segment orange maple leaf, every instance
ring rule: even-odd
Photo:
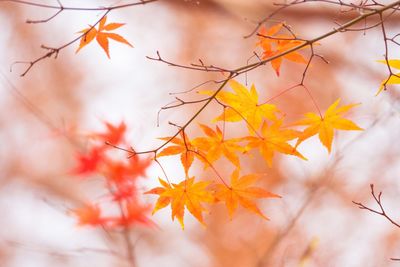
[[[223,155],[237,167],[240,167],[239,157],[236,154],[236,152],[245,152],[245,149],[237,143],[242,139],[234,138],[225,140],[223,134],[218,126],[216,126],[216,131],[213,130],[206,125],[200,124],[200,126],[207,137],[199,137],[192,140],[192,144],[205,154],[205,156],[209,163],[212,163],[217,160]],[[207,167],[208,163],[204,166]]]
[[[330,154],[334,133],[334,129],[343,130],[364,130],[353,122],[349,120],[342,117],[343,114],[347,112],[352,108],[360,104],[352,104],[343,106],[338,108],[338,105],[340,101],[340,97],[328,108],[323,116],[313,113],[306,113],[305,116],[306,118],[295,123],[292,125],[303,125],[308,126],[301,134],[297,142],[296,147],[302,142],[308,138],[314,135],[318,134],[321,142],[327,149]]]
[[[249,131],[252,133],[261,126],[263,118],[266,118],[270,120],[276,120],[276,114],[278,110],[275,105],[269,104],[259,104],[257,91],[254,85],[252,85],[249,91],[245,86],[234,80],[230,80],[229,83],[230,87],[234,90],[234,93],[222,91],[217,94],[216,99],[229,107],[213,121],[219,121],[236,122],[244,120],[247,122]],[[199,93],[211,95],[214,93],[210,91],[203,91]]]
[[[153,214],[160,209],[164,208],[170,204],[172,211],[172,220],[177,218],[181,225],[182,229],[184,229],[184,212],[185,208],[201,223],[205,225],[202,214],[206,209],[201,204],[201,202],[206,202],[210,203],[215,200],[210,191],[205,190],[210,184],[210,182],[202,181],[194,183],[194,177],[191,178],[188,178],[178,184],[170,184],[159,178],[160,183],[162,187],[153,188],[152,190],[145,192],[145,194],[158,194],[159,198],[153,211]]]
[[[175,145],[172,145],[165,148],[157,154],[157,157],[176,155],[180,154],[182,164],[184,168],[186,176],[193,162],[195,157],[203,161],[204,159],[199,153],[193,145],[185,133],[182,130],[180,133],[181,138],[175,136],[170,142]],[[165,141],[172,139],[170,137],[158,138]]]
[[[85,46],[91,42],[96,38],[96,40],[101,47],[105,52],[108,58],[110,58],[109,51],[109,38],[132,47],[133,47],[127,40],[118,34],[109,32],[107,31],[111,31],[121,27],[126,24],[122,23],[112,23],[106,24],[107,16],[104,16],[99,23],[98,29],[90,25],[89,24],[89,28],[84,29],[78,32],[83,34],[78,49],[77,48],[76,53],[78,52]]]
[[[263,51],[262,59],[264,60],[284,52],[293,48],[303,43],[303,41],[293,39],[293,37],[287,35],[277,34],[285,24],[281,23],[276,25],[275,25],[268,29],[262,27],[259,32],[259,40],[255,45],[262,47]],[[307,64],[307,60],[298,52],[294,51],[281,57],[279,57],[271,61],[271,64],[277,75],[279,77],[282,60],[284,58],[294,62]]]
[[[71,211],[72,214],[78,218],[78,224],[79,226],[88,225],[94,226],[103,225],[107,220],[106,218],[102,218],[101,214],[101,210],[99,206],[97,205],[91,204],[87,204],[83,206],[83,207],[72,210]]]
[[[299,132],[294,130],[288,129],[282,129],[283,120],[277,120],[268,126],[268,122],[264,122],[261,128],[261,137],[257,136],[250,136],[243,138],[248,141],[248,148],[258,148],[261,154],[267,163],[270,168],[272,165],[272,161],[275,151],[282,153],[296,156],[306,160],[306,158],[297,151],[296,148],[291,146],[288,142],[289,141],[299,137]]]
[[[215,196],[217,201],[221,201],[225,202],[229,215],[231,219],[239,204],[243,207],[255,213],[263,218],[268,220],[268,218],[262,213],[254,202],[254,199],[261,198],[280,198],[280,196],[273,193],[267,191],[259,187],[251,186],[253,184],[259,179],[259,176],[255,174],[251,174],[243,176],[239,178],[239,169],[236,169],[231,176],[231,182],[230,186],[219,184],[215,185],[216,191]]]
[[[166,192],[166,190],[172,190],[172,186],[168,183],[160,178],[159,177],[159,181],[162,186],[163,187],[156,187],[144,193],[147,194],[157,194],[160,196],[159,197],[152,212],[152,214],[154,214],[159,210],[169,205],[171,201],[171,198],[168,196],[163,196],[162,194]]]

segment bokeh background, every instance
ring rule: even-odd
[[[40,45],[57,47],[77,37],[76,32],[98,20],[103,12],[64,11],[46,24],[26,24],[26,19],[39,20],[55,14],[52,10],[0,0],[0,63],[0,266],[8,267],[85,266],[110,267],[129,266],[120,254],[124,254],[123,239],[90,227],[77,227],[75,218],[69,215],[67,210],[85,200],[97,198],[103,190],[95,178],[83,180],[69,174],[76,164],[76,152],[85,150],[85,133],[103,130],[103,119],[116,124],[123,120],[129,127],[129,141],[139,150],[154,148],[159,142],[156,137],[171,135],[177,130],[167,122],[182,124],[198,109],[196,104],[160,112],[158,127],[157,116],[161,107],[174,100],[172,93],[186,91],[207,80],[220,79],[221,75],[175,68],[145,58],[160,52],[163,57],[173,62],[185,64],[203,62],[229,68],[243,66],[253,54],[257,37],[242,38],[254,29],[256,23],[277,8],[270,1],[254,0],[203,0],[195,1],[171,0],[113,11],[108,16],[109,21],[126,23],[118,32],[134,45],[133,49],[115,42],[110,42],[111,61],[96,43],[90,44],[75,55],[78,43],[63,49],[57,59],[46,59],[36,64],[24,78],[19,76],[27,66],[22,64],[11,65],[16,61],[29,61],[45,54]],[[365,132],[340,132],[335,135],[332,154],[328,154],[315,136],[303,144],[299,149],[309,160],[305,161],[285,156],[276,156],[273,168],[269,168],[257,154],[243,162],[243,172],[263,173],[261,185],[282,196],[279,200],[262,200],[257,204],[272,220],[266,221],[241,209],[231,222],[223,205],[214,208],[206,218],[207,228],[203,227],[188,214],[185,219],[186,228],[183,232],[178,223],[171,221],[169,207],[151,217],[160,227],[155,229],[138,226],[132,228],[137,267],[198,267],[335,266],[397,266],[391,257],[400,258],[399,230],[382,217],[359,209],[351,201],[357,201],[376,208],[368,187],[373,182],[377,191],[383,191],[384,206],[393,219],[400,220],[399,211],[400,146],[399,87],[375,96],[379,84],[387,75],[385,66],[375,61],[383,58],[385,46],[378,28],[363,32],[340,33],[321,41],[315,50],[331,63],[315,59],[305,81],[322,111],[340,97],[343,103],[363,103],[349,115]],[[299,36],[306,39],[315,37],[358,15],[356,11],[346,12],[346,8],[322,3],[313,3],[287,9],[273,18],[289,24]],[[255,84],[262,99],[267,99],[300,81],[305,66],[284,61],[280,77],[267,65],[238,78],[241,83]],[[299,87],[277,98],[274,103],[287,114],[287,121],[296,121],[304,113],[315,109],[303,88]],[[178,157],[160,159],[170,177],[179,182],[184,176]],[[143,182],[143,191],[157,185],[157,177],[162,175],[160,168],[153,164]],[[127,2],[97,1],[65,1],[64,6],[102,6]],[[198,122],[208,123],[222,108],[212,105],[199,117]],[[390,34],[397,34],[400,16],[396,13],[385,24]],[[198,163],[192,173],[199,177],[212,179],[213,172],[204,171]],[[221,161],[216,167],[227,177],[232,171],[232,166]],[[189,101],[199,98],[195,90],[178,96]],[[399,58],[399,47],[390,47],[390,58]],[[242,130],[243,125],[229,124],[227,129],[232,132]],[[191,136],[200,135],[196,124],[188,128]],[[145,194],[142,201],[154,203],[156,198]],[[200,88],[212,90],[216,86],[209,83]],[[57,1],[40,1],[56,5]]]

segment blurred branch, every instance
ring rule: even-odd
[[[108,11],[130,7],[141,5],[149,4],[150,3],[160,1],[158,0],[143,0],[137,1],[130,3],[117,5],[113,6],[103,7],[67,7],[62,5],[60,1],[57,1],[59,5],[50,5],[37,3],[29,1],[19,0],[0,0],[0,4],[2,2],[11,2],[11,3],[27,5],[42,8],[50,9],[76,11]]]
[[[55,251],[57,250],[53,247],[43,246],[38,246],[37,244],[33,245],[29,245],[21,243],[17,241],[9,240],[4,240],[3,242],[12,247],[38,253],[42,253],[52,255],[60,255],[68,257],[75,256],[81,256],[76,254],[88,253],[103,254],[111,256],[118,258],[124,259],[123,255],[116,251],[108,249],[101,248],[97,248],[83,247],[81,248],[64,250],[64,252]]]
[[[269,245],[256,264],[257,267],[268,266],[269,261],[275,251],[280,243],[285,239],[293,229],[304,214],[306,210],[314,201],[318,195],[319,191],[327,188],[332,189],[328,187],[328,183],[334,176],[334,171],[340,162],[344,160],[345,156],[345,151],[351,147],[354,143],[369,132],[374,128],[378,126],[379,123],[383,123],[381,119],[376,119],[374,122],[356,137],[335,153],[334,160],[330,164],[330,165],[323,169],[317,177],[320,177],[311,187],[308,192],[302,205],[301,206],[290,220],[284,229],[276,236],[272,240],[271,244]]]
[[[262,25],[271,19],[278,14],[283,12],[287,9],[295,6],[302,5],[309,3],[319,3],[332,5],[336,5],[342,7],[347,7],[351,9],[346,12],[354,10],[361,14],[365,12],[373,12],[377,10],[377,8],[385,6],[378,3],[374,1],[370,4],[367,4],[368,0],[363,2],[359,5],[352,3],[346,3],[340,0],[336,1],[330,0],[294,0],[294,1],[282,3],[274,3],[274,5],[280,7],[274,11],[264,18],[258,22],[256,26],[250,33],[245,36],[245,38],[249,38],[257,32]]]

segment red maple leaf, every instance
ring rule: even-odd
[[[100,147],[94,147],[86,154],[79,154],[78,152],[77,159],[78,163],[74,170],[72,172],[73,174],[84,175],[89,174],[97,170],[100,163],[103,159],[104,155],[103,156],[104,149]]]
[[[118,125],[114,125],[106,121],[104,123],[106,127],[106,131],[102,133],[94,133],[90,135],[92,137],[105,143],[107,142],[111,144],[118,144],[122,142],[127,128],[125,122],[123,121]]]
[[[151,162],[150,158],[145,159],[141,159],[136,155],[128,159],[128,163],[120,161],[115,161],[109,160],[105,161],[105,165],[103,166],[102,171],[107,180],[115,184],[121,185],[127,182],[135,180],[136,178],[145,176],[146,169],[150,166]]]
[[[142,224],[148,226],[156,226],[156,224],[150,219],[146,215],[150,213],[151,207],[150,205],[145,205],[141,204],[136,201],[128,201],[125,205],[125,214],[116,220],[116,225],[123,226],[129,226],[135,224]]]

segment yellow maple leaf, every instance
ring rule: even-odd
[[[228,106],[223,113],[213,120],[216,121],[238,122],[244,120],[247,122],[248,129],[252,133],[259,128],[264,117],[270,120],[276,120],[276,115],[274,114],[278,112],[277,106],[270,104],[258,104],[258,94],[254,85],[252,85],[249,91],[245,86],[234,80],[230,80],[229,83],[230,87],[234,90],[234,93],[223,91],[219,92],[215,99]],[[211,95],[214,93],[210,91],[203,91],[199,93]]]
[[[353,122],[349,120],[342,117],[343,114],[347,112],[352,108],[360,104],[352,104],[343,106],[338,108],[338,105],[340,101],[340,97],[328,108],[323,116],[313,113],[306,113],[305,116],[306,118],[295,123],[292,125],[301,125],[308,126],[301,134],[297,142],[296,147],[302,142],[308,138],[314,135],[318,134],[319,138],[321,142],[327,149],[330,154],[334,133],[334,129],[343,130],[364,130]]]
[[[181,162],[184,168],[186,176],[193,162],[195,157],[204,162],[203,156],[200,156],[201,151],[197,151],[196,147],[192,143],[189,139],[186,134],[181,131],[180,134],[181,138],[175,137],[169,142],[173,144],[167,147],[160,151],[157,155],[157,157],[176,155],[180,154]],[[169,141],[172,137],[162,137],[164,138],[158,138],[165,141]]]
[[[231,182],[229,186],[222,184],[217,184],[214,186],[216,190],[215,196],[217,201],[221,201],[225,202],[229,215],[231,219],[239,204],[246,209],[251,211],[255,213],[263,218],[269,220],[260,210],[254,202],[254,199],[263,198],[280,198],[280,196],[267,191],[259,187],[251,186],[253,184],[259,179],[259,175],[253,174],[245,175],[239,178],[239,169],[236,169],[231,176]]]
[[[266,161],[269,167],[273,166],[272,165],[272,160],[275,153],[276,152],[292,155],[299,157],[302,159],[307,160],[304,156],[297,151],[295,147],[291,146],[288,142],[289,141],[299,137],[300,132],[290,129],[282,129],[283,120],[281,119],[275,121],[269,125],[267,122],[264,122],[261,129],[261,136],[250,136],[243,138],[248,141],[248,148],[258,148],[265,161]]]
[[[383,81],[382,81],[378,91],[376,94],[377,95],[382,92],[383,89],[384,91],[385,85],[394,84],[400,84],[400,72],[398,73],[389,75],[391,76],[389,77]],[[400,60],[388,60],[388,63],[385,61],[387,60],[378,60],[379,63],[383,63],[385,64],[389,64],[389,66],[400,70]]]
[[[215,201],[210,191],[205,189],[210,185],[210,182],[202,181],[195,183],[193,177],[186,179],[178,184],[169,184],[165,181],[159,178],[160,183],[162,187],[153,188],[152,190],[145,192],[145,194],[156,194],[160,196],[153,211],[153,214],[160,209],[170,205],[172,210],[171,216],[173,221],[176,217],[181,225],[182,229],[184,229],[184,212],[185,208],[201,223],[205,226],[202,213],[207,210],[202,206],[202,202],[206,202],[210,203]]]
[[[109,38],[114,40],[125,44],[131,47],[133,47],[127,40],[118,34],[109,32],[108,31],[114,30],[126,24],[122,23],[112,23],[106,24],[107,17],[105,16],[100,20],[98,29],[91,26],[78,32],[84,34],[81,39],[78,49],[77,48],[76,53],[78,52],[85,46],[91,42],[96,38],[96,40],[101,47],[105,52],[108,58],[110,58],[109,51]]]
[[[212,163],[217,160],[223,155],[237,167],[240,167],[240,164],[238,156],[237,157],[236,152],[245,152],[245,149],[237,143],[242,139],[235,138],[229,139],[224,139],[223,133],[217,125],[216,127],[216,131],[213,130],[206,125],[200,124],[200,126],[207,137],[199,137],[192,140],[192,144],[196,147],[201,151],[202,151],[209,163]],[[204,166],[207,167],[208,163]]]

